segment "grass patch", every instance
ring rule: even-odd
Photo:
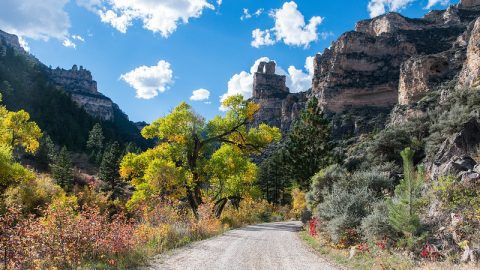
[[[414,268],[414,262],[409,258],[391,253],[387,251],[383,251],[372,247],[370,252],[357,253],[352,259],[349,259],[349,249],[337,249],[330,246],[327,242],[309,235],[306,231],[300,232],[300,236],[305,242],[328,260],[340,266],[350,269],[368,270],[385,269],[405,270]]]

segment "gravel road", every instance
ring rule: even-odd
[[[287,222],[268,223],[249,226],[239,229],[232,230],[220,236],[206,240],[194,243],[186,247],[178,249],[157,257],[147,269],[152,270],[157,269],[165,270],[204,269],[213,270],[217,269],[238,270],[254,269],[259,270],[265,269],[272,270],[279,270],[284,269],[295,270],[320,269],[324,270],[337,269],[316,254],[300,240],[297,233],[301,227],[301,222]]]

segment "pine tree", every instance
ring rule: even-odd
[[[120,177],[119,173],[119,169],[120,161],[122,157],[119,145],[116,141],[106,147],[105,152],[103,156],[99,171],[99,178],[107,184],[104,189],[104,190],[112,193],[112,198],[117,198],[122,192],[122,188],[124,184]]]
[[[93,162],[97,164],[101,162],[103,146],[104,137],[101,125],[97,122],[93,127],[89,133],[87,144],[87,148],[90,152],[90,157]]]
[[[387,202],[389,213],[389,221],[392,227],[397,231],[402,233],[406,237],[412,237],[418,230],[420,226],[420,222],[418,214],[418,201],[421,195],[421,190],[423,183],[424,172],[421,167],[416,171],[413,164],[414,151],[409,148],[407,148],[400,153],[403,160],[404,168],[404,178],[396,188],[395,191],[395,196]]]
[[[287,163],[285,159],[284,152],[281,148],[275,152],[272,156],[265,160],[261,163],[257,177],[257,181],[259,186],[263,193],[266,200],[271,203],[278,204],[286,204],[291,202],[291,195],[290,189],[292,185],[291,179],[288,174],[284,173],[285,164]]]
[[[39,148],[36,153],[35,155],[35,159],[38,165],[41,170],[48,170],[49,166],[53,163],[57,154],[57,152],[54,144],[49,135],[45,134],[44,134],[41,139]]]
[[[69,152],[66,147],[63,147],[55,159],[51,169],[52,173],[52,177],[56,180],[57,184],[58,184],[67,191],[71,191],[73,187],[74,179],[72,168],[72,163]]]
[[[284,173],[288,173],[292,179],[297,183],[302,190],[307,190],[310,186],[310,178],[322,168],[328,166],[331,162],[331,157],[332,145],[330,137],[330,127],[329,122],[325,117],[321,109],[318,105],[318,100],[314,97],[308,101],[306,108],[302,113],[299,120],[294,124],[292,129],[289,133],[285,144],[286,160],[285,169],[289,169]]]

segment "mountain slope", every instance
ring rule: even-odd
[[[17,111],[23,109],[30,113],[32,120],[38,123],[41,129],[52,137],[55,143],[67,146],[70,150],[81,151],[85,149],[88,133],[95,123],[101,123],[106,139],[118,141],[122,143],[134,142],[143,148],[149,144],[140,135],[139,129],[133,122],[129,121],[128,116],[121,111],[119,107],[108,98],[97,92],[96,83],[92,80],[90,72],[83,69],[77,70],[74,66],[73,70],[50,69],[35,58],[27,53],[19,46],[17,37],[0,31],[0,92],[3,97],[3,101],[9,110]]]

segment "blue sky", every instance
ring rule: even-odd
[[[294,1],[276,0],[147,0],[128,1],[124,0],[21,0],[0,0],[0,6],[9,7],[0,9],[0,29],[20,35],[28,44],[31,53],[47,65],[69,68],[75,63],[91,70],[101,92],[111,98],[128,114],[131,120],[150,122],[166,113],[181,101],[188,101],[201,114],[208,118],[220,113],[220,98],[226,93],[247,92],[251,82],[250,69],[257,59],[264,57],[274,60],[289,77],[292,91],[307,90],[310,79],[309,69],[305,66],[307,57],[322,51],[343,32],[353,30],[356,21],[393,10],[410,17],[419,17],[428,12],[427,6],[433,9],[445,8],[448,0],[298,0]],[[256,29],[259,39],[252,46],[252,32]],[[198,89],[196,99],[190,100],[193,91]],[[299,13],[304,19],[304,24],[299,23]]]

